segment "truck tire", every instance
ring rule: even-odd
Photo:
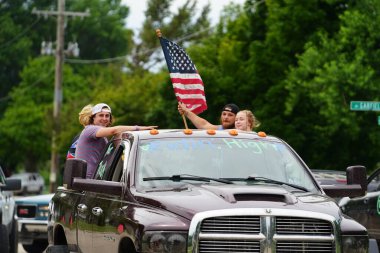
[[[52,245],[47,248],[46,253],[69,253],[68,246],[66,245]]]
[[[27,251],[29,253],[41,253],[46,249],[48,245],[48,241],[46,240],[34,240],[32,244],[28,245],[24,244],[22,245],[26,252]]]
[[[9,239],[8,230],[5,224],[0,224],[0,253],[8,253],[9,251]]]

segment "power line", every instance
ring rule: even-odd
[[[25,29],[20,33],[10,40],[5,43],[6,44],[0,45],[0,50],[2,50],[10,46],[13,42],[18,40],[19,39],[32,29],[40,20],[38,17],[37,20],[34,21],[30,26]]]
[[[123,55],[125,56],[120,56],[111,58],[99,59],[90,60],[70,59],[65,58],[64,61],[68,63],[77,64],[94,64],[107,63],[121,61],[125,60],[129,55]],[[173,41],[177,43],[182,41],[196,36],[200,34],[215,28],[217,26],[212,26],[210,27],[194,33],[189,34],[179,38],[179,39]],[[144,55],[149,53],[154,52],[159,49],[160,49],[160,45],[158,47],[141,52],[136,55]]]

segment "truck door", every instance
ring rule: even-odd
[[[118,210],[121,203],[121,196],[106,193],[86,192],[78,205],[78,244],[82,252],[117,252],[113,249],[118,247],[117,231],[118,227],[113,222],[112,218],[114,214],[113,209]],[[106,148],[102,159],[99,163],[95,176],[95,180],[120,181],[124,163],[124,145],[121,145],[120,140],[114,140],[109,143]]]
[[[92,252],[92,241],[93,217],[91,214],[92,203],[95,201],[95,193],[91,192],[84,192],[77,204],[77,233],[79,252]]]
[[[365,225],[368,231],[369,235],[377,240],[380,240],[380,185],[379,181],[380,177],[379,175],[379,171],[375,171],[369,179],[368,186],[368,191],[366,195],[363,200],[363,204],[368,207],[367,213],[368,217],[368,223]]]
[[[116,195],[104,193],[97,193],[96,203],[93,209],[94,220],[93,239],[93,248],[92,252],[97,253],[101,253],[109,251],[118,252],[118,250],[120,239],[120,235],[123,231],[123,225],[119,223],[122,213],[122,207],[125,206],[122,195]],[[104,179],[108,181],[120,182],[122,174],[126,166],[129,154],[130,145],[129,142],[124,142],[122,145],[116,146],[114,154],[112,158],[112,163],[108,162],[107,165],[109,165],[106,169]]]
[[[64,228],[65,232],[66,239],[69,247],[75,247],[77,244],[77,233],[78,217],[78,213],[75,207],[76,207],[80,200],[83,196],[83,192],[68,190],[62,187],[58,187],[57,192],[52,199],[52,203],[59,203],[60,208],[52,215],[55,215],[54,219],[60,222]]]
[[[360,223],[367,228],[368,233],[370,237],[375,239],[380,240],[380,168],[368,178],[368,190],[366,195],[364,196],[350,199],[347,203],[343,208],[344,213],[345,213]]]
[[[0,215],[2,215],[2,217],[0,217],[0,224],[4,224],[7,225],[11,224],[13,218],[14,212],[14,204],[13,193],[10,191],[2,191],[0,188]],[[2,171],[1,166],[0,168],[0,185],[5,185],[5,176]],[[11,227],[7,228],[10,229],[10,228]]]

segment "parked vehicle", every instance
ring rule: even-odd
[[[370,238],[375,238],[380,246],[380,239],[380,168],[375,171],[369,176],[367,181],[368,185],[368,190],[365,196],[363,196],[352,198],[345,197],[340,200],[339,204],[343,212],[353,218],[367,228]]]
[[[32,193],[36,194],[40,194],[43,192],[44,188],[44,180],[41,175],[37,173],[33,173],[25,172],[26,173],[21,173],[12,175],[10,178],[13,178],[20,179],[22,185],[20,190],[19,191],[15,191],[15,193],[20,193],[24,195],[26,195]]]
[[[43,195],[22,197],[15,200],[16,207],[16,211],[15,218],[17,225],[18,243],[21,243],[26,252],[33,253],[41,253],[47,248],[48,244],[47,231],[47,227],[49,211],[49,203],[53,196],[53,194],[47,194]]]
[[[347,182],[351,185],[328,185],[321,188],[306,165],[290,146],[280,139],[261,132],[244,133],[233,130],[187,130],[159,130],[126,132],[119,138],[109,142],[93,179],[86,179],[86,162],[79,159],[70,159],[66,161],[63,184],[57,191],[51,201],[48,226],[49,252],[107,252],[176,253],[195,252],[199,253],[246,252],[339,252],[349,253],[367,252],[369,243],[367,230],[348,216],[343,215],[336,202],[328,196],[364,196],[366,189],[366,172],[364,166],[354,166],[347,168]]]
[[[16,238],[16,228],[15,223],[13,218],[14,214],[15,201],[14,200],[12,191],[21,189],[21,181],[18,179],[6,179],[2,169],[0,166],[0,253],[7,253],[9,252],[14,253],[17,247]]]
[[[347,184],[346,173],[346,171],[328,170],[312,170],[314,176],[320,185],[328,185],[343,184],[343,185]]]

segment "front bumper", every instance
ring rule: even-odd
[[[47,227],[48,221],[46,220],[40,220],[22,219],[17,220],[18,237],[19,243],[26,244],[32,244],[34,240],[39,239],[43,239],[47,240],[48,238],[47,231]]]

